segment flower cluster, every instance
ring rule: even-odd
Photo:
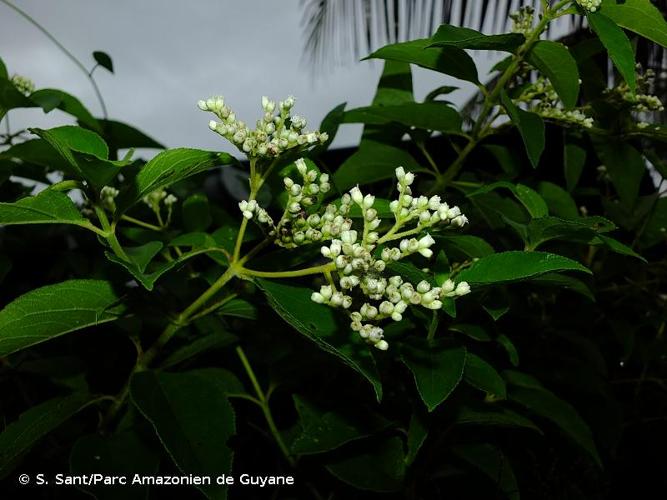
[[[35,86],[33,82],[28,78],[17,74],[13,74],[11,78],[11,82],[18,91],[25,95],[28,95],[35,91]]]
[[[562,122],[566,124],[574,125],[589,128],[593,127],[593,119],[585,114],[582,108],[573,109],[569,110],[563,109],[559,98],[550,81],[544,77],[540,76],[535,82],[525,88],[517,100],[519,102],[529,103],[531,110],[545,118]]]
[[[523,6],[517,11],[510,14],[512,22],[511,32],[518,33],[528,35],[533,30],[534,18],[534,9],[530,6]]]
[[[229,140],[250,158],[274,158],[290,150],[303,150],[309,147],[326,142],[328,138],[328,134],[315,131],[307,131],[305,118],[290,114],[296,100],[291,96],[277,104],[266,97],[262,97],[263,117],[256,122],[256,128],[252,131],[243,121],[237,120],[235,113],[226,105],[221,95],[197,102],[200,110],[213,112],[221,121],[210,120],[209,128]]]
[[[100,191],[100,202],[103,207],[107,210],[113,213],[116,209],[115,199],[119,194],[119,190],[113,187],[109,186],[104,186]]]
[[[142,201],[154,212],[161,227],[167,226],[171,221],[173,207],[178,200],[176,196],[172,194],[168,194],[164,189],[158,189],[148,194],[142,198]],[[166,220],[162,218],[162,214],[161,207],[163,204],[167,211]]]
[[[619,93],[624,101],[631,104],[634,112],[642,113],[660,111],[664,111],[664,106],[658,96],[650,94],[655,85],[655,73],[651,68],[641,73],[641,65],[637,65],[636,86],[636,93],[633,93],[625,82],[622,83],[615,88],[616,92]]]
[[[321,254],[332,261],[333,275],[328,285],[323,286],[311,296],[313,301],[346,310],[350,316],[351,328],[370,344],[381,350],[387,350],[388,344],[383,337],[383,328],[376,323],[388,318],[399,322],[408,306],[419,306],[432,310],[442,309],[443,299],[464,295],[470,292],[470,286],[465,282],[455,283],[449,279],[440,286],[434,286],[425,280],[415,285],[396,275],[386,275],[390,264],[417,253],[429,259],[433,254],[431,247],[436,242],[425,230],[438,226],[461,227],[468,221],[457,206],[451,207],[436,195],[429,198],[424,196],[414,197],[411,190],[415,175],[399,167],[396,172],[399,197],[389,205],[394,217],[394,223],[382,236],[378,230],[382,223],[375,208],[375,197],[369,194],[364,195],[357,186],[343,197],[341,206],[354,204],[360,208],[363,220],[363,230],[345,229],[327,245],[321,247]],[[398,241],[398,246],[389,246],[391,241]]]
[[[591,12],[596,12],[602,4],[602,0],[576,0],[577,4],[578,4],[585,10]]]
[[[314,213],[308,215],[307,210],[318,203],[321,199],[331,188],[328,174],[319,173],[315,168],[309,170],[304,159],[298,159],[295,163],[297,171],[301,178],[300,184],[287,175],[283,179],[287,197],[284,211],[279,221],[275,223],[272,217],[254,200],[244,200],[239,203],[239,207],[244,217],[248,219],[254,219],[259,223],[268,227],[268,234],[275,238],[275,243],[283,247],[292,248],[301,245],[330,239],[339,235],[344,231],[350,229],[352,222],[347,218],[350,206],[349,197],[343,199],[341,205],[329,204],[322,214]]]

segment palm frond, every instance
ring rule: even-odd
[[[506,32],[510,26],[509,14],[523,5],[532,5],[538,12],[542,6],[539,0],[301,0],[303,11],[302,23],[305,35],[304,62],[315,71],[321,70],[325,64],[341,65],[355,61],[383,45],[430,36],[440,24],[445,23],[472,28],[489,33]],[[637,48],[638,59],[644,66],[659,70],[667,69],[667,50],[641,39]],[[581,16],[562,17],[550,26],[550,34],[562,36],[584,28]],[[663,12],[667,12],[667,0],[652,0]]]

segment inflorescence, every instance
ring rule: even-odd
[[[525,88],[517,100],[519,102],[523,102],[529,105],[530,109],[544,118],[559,121],[565,124],[580,126],[585,128],[589,128],[593,127],[593,118],[587,116],[582,108],[577,108],[569,110],[563,109],[559,98],[551,83],[547,78],[540,76],[536,81]]]
[[[583,9],[589,12],[596,12],[600,7],[602,3],[602,0],[576,0],[576,3],[580,5]]]
[[[385,350],[389,347],[377,322],[389,318],[399,322],[408,306],[419,306],[433,310],[442,309],[444,298],[466,295],[471,290],[466,282],[455,283],[448,279],[440,286],[434,286],[426,280],[415,285],[406,281],[400,276],[388,273],[389,265],[417,253],[428,259],[434,254],[430,247],[436,242],[427,231],[442,227],[460,228],[468,222],[457,206],[451,207],[436,195],[429,198],[425,196],[413,197],[411,187],[415,176],[401,167],[396,169],[398,198],[389,204],[395,223],[382,234],[379,230],[382,222],[377,213],[375,197],[369,194],[364,195],[357,186],[341,197],[340,202],[327,205],[323,212],[307,214],[306,209],[316,203],[317,197],[329,190],[328,176],[308,167],[304,159],[295,162],[304,184],[298,184],[288,177],[284,178],[288,199],[284,213],[277,224],[255,200],[239,202],[239,207],[244,217],[255,220],[268,229],[278,245],[290,247],[316,242],[328,242],[320,248],[322,255],[333,262],[328,283],[312,294],[312,301],[345,310],[349,314],[352,330],[357,331],[362,338],[380,350]],[[355,205],[360,209],[363,227],[355,229],[350,213]],[[399,241],[397,246],[387,245],[393,241]]]
[[[291,114],[291,110],[295,103],[295,98],[290,96],[277,104],[266,97],[262,97],[263,117],[256,122],[256,128],[252,131],[243,121],[237,120],[235,113],[226,105],[221,95],[197,102],[200,110],[212,112],[219,118],[220,122],[213,120],[208,124],[211,129],[230,141],[250,158],[274,158],[290,150],[302,150],[312,146],[324,143],[328,140],[328,134],[317,131],[306,131],[306,118]]]
[[[11,78],[11,82],[18,91],[25,95],[29,95],[35,91],[35,85],[32,80],[26,77],[17,74],[13,74]]]

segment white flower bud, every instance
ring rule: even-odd
[[[307,166],[304,159],[300,158],[295,161],[295,162],[298,172],[303,176],[305,176],[307,172]]]
[[[355,186],[355,187],[351,189],[349,193],[352,199],[356,204],[361,205],[362,205],[364,198],[364,197],[360,190],[358,186]]]
[[[384,301],[380,304],[379,308],[379,312],[383,314],[384,315],[391,315],[394,309],[394,305],[390,302],[386,301]]]
[[[461,296],[465,295],[469,293],[470,293],[471,289],[468,283],[464,281],[457,283],[457,285],[455,291],[456,295]]]
[[[341,234],[341,239],[343,243],[349,244],[353,244],[356,242],[357,238],[357,231],[353,230],[349,230],[342,233]]]
[[[385,340],[381,340],[374,344],[374,347],[382,351],[384,351],[388,350],[389,345],[388,344]]]
[[[433,195],[429,200],[428,204],[428,208],[431,210],[438,210],[438,207],[439,209],[441,202],[441,197],[437,195]]]
[[[405,177],[406,173],[403,167],[401,166],[399,166],[399,167],[395,169],[395,173],[396,177],[399,181],[402,181]]]
[[[314,302],[321,304],[325,301],[323,297],[320,293],[314,292],[311,295],[311,300]]]
[[[417,291],[421,293],[425,293],[429,291],[431,288],[431,286],[429,282],[425,280],[422,280],[417,286]]]
[[[450,279],[447,279],[441,286],[441,296],[444,296],[454,291],[456,287],[455,283]]]

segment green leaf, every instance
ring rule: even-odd
[[[427,343],[415,342],[414,345],[404,344],[401,349],[401,360],[412,372],[420,395],[430,413],[441,404],[451,394],[462,379],[466,362],[466,349],[462,347],[452,347],[448,343],[440,342]]]
[[[487,193],[496,189],[503,188],[509,189],[524,206],[529,213],[534,218],[539,218],[548,215],[548,206],[542,197],[532,189],[522,184],[514,184],[504,181],[498,181],[484,186],[468,194],[470,198],[478,195]]]
[[[157,254],[159,253],[163,246],[162,242],[158,241],[153,241],[140,246],[125,248],[125,252],[141,273],[145,272],[146,268]]]
[[[333,177],[334,182],[339,190],[345,191],[358,184],[363,185],[394,177],[396,168],[403,165],[406,171],[425,171],[410,154],[401,148],[369,140],[365,140],[361,145],[358,150],[345,160],[335,173]]]
[[[66,171],[71,168],[67,162],[59,156],[57,152],[52,146],[42,139],[32,139],[21,143],[15,144],[1,153],[0,154],[0,160],[4,159],[21,160],[20,164],[12,161],[13,171],[25,176],[24,170],[25,164],[33,164],[41,166],[51,171]]]
[[[5,78],[0,78],[0,118],[1,120],[10,109],[33,107],[34,103],[27,97],[16,89],[16,88],[11,81]]]
[[[599,13],[609,18],[620,26],[636,33],[664,47],[667,47],[667,23],[662,12],[648,0],[604,0]]]
[[[100,51],[94,51],[92,55],[94,59],[98,65],[103,67],[109,71],[110,73],[114,73],[113,64],[111,57],[107,53]]]
[[[531,280],[531,283],[555,288],[558,290],[566,289],[580,294],[595,303],[595,297],[593,293],[585,283],[578,279],[570,276],[554,273],[547,273]]]
[[[541,434],[542,432],[531,420],[511,410],[496,405],[490,408],[483,408],[477,409],[466,406],[462,406],[457,414],[456,423],[464,425],[478,425],[498,427],[516,427],[534,430]]]
[[[17,298],[0,311],[0,357],[4,356],[73,331],[115,320],[124,312],[124,306],[119,303],[120,297],[109,282],[94,280],[71,280],[35,289]]]
[[[475,30],[463,27],[454,26],[447,24],[442,24],[431,38],[431,45],[428,47],[457,47],[462,49],[485,50],[496,50],[500,51],[513,52],[525,42],[525,38],[522,34],[514,33],[491,35],[487,35]]]
[[[540,416],[553,422],[559,427],[576,443],[589,453],[597,464],[601,466],[601,461],[596,448],[590,428],[571,405],[543,387],[533,388],[517,386],[508,389],[508,395],[509,399],[518,403]]]
[[[20,415],[18,419],[8,424],[0,435],[0,478],[4,478],[10,473],[17,463],[37,442],[75,414],[93,402],[88,394],[74,394],[66,397],[51,399],[35,406]]]
[[[258,317],[258,312],[256,307],[251,303],[242,299],[234,299],[226,303],[216,311],[217,313],[224,316],[232,316],[252,320],[256,320]]]
[[[0,57],[0,78],[8,79],[9,77],[6,66],[3,60]]]
[[[108,436],[94,434],[86,435],[78,439],[71,450],[70,459],[70,472],[75,475],[88,475],[95,474],[132,477],[136,474],[149,476],[153,476],[158,472],[160,457],[158,453],[149,447],[137,430],[127,430]],[[94,485],[80,486],[98,500],[114,500],[120,498],[127,500],[146,500],[148,493],[148,485],[117,484],[112,487],[104,485]]]
[[[476,258],[480,258],[494,253],[493,247],[480,237],[469,235],[457,235],[453,236],[447,235],[438,235],[434,237],[439,247],[442,246],[448,256],[457,253],[462,256]]]
[[[109,151],[107,145],[101,137],[92,131],[73,126],[64,126],[46,130],[42,129],[30,129],[30,131],[38,135],[51,145],[63,159],[65,159],[71,171],[80,178],[89,182],[98,189],[110,183],[120,172],[122,167],[128,165],[130,161],[116,161],[108,160]]]
[[[185,148],[178,148],[164,151],[160,153],[143,166],[135,178],[133,185],[122,192],[117,201],[117,214],[121,214],[148,194],[156,190],[170,186],[189,177],[206,171],[217,166],[231,164],[236,160],[228,153],[221,153]]]
[[[596,34],[607,50],[610,58],[634,94],[636,86],[635,58],[632,44],[622,29],[612,20],[600,12],[588,12],[587,17],[589,25]]]
[[[125,123],[112,120],[97,119],[102,129],[104,137],[111,149],[115,150],[133,148],[165,149],[163,145],[139,130]]]
[[[468,352],[466,358],[464,376],[466,382],[476,388],[502,399],[506,399],[506,391],[505,382],[497,371],[488,362],[476,355]]]
[[[228,387],[237,382],[233,374],[221,369],[207,369],[180,373],[158,373],[147,371],[137,373],[131,378],[130,393],[133,402],[145,418],[153,425],[160,440],[179,469],[185,474],[216,476],[231,472],[233,453],[227,442],[235,432],[235,418],[233,409],[227,398]],[[211,500],[225,499],[227,495],[226,487],[214,483],[197,487]]]
[[[384,61],[383,71],[379,80],[375,95],[372,102],[372,106],[389,106],[414,102],[412,72],[409,63],[389,59]]]
[[[319,404],[309,401],[298,395],[293,395],[295,407],[299,417],[298,423],[301,431],[292,443],[292,452],[298,455],[306,455],[326,452],[336,449],[349,442],[370,436],[388,427],[390,423],[385,419],[370,412],[361,412],[344,408],[328,409]]]
[[[462,119],[458,112],[448,105],[440,102],[430,102],[426,103],[410,103],[395,105],[362,107],[353,109],[345,112],[343,123],[385,124],[395,122],[405,126],[428,130],[447,132],[457,132],[461,130]]]
[[[436,101],[437,97],[439,97],[443,95],[447,95],[459,89],[459,87],[444,85],[446,86],[441,86],[436,88],[428,93],[424,98],[424,102],[431,102]]]
[[[620,140],[596,140],[594,143],[598,156],[603,163],[620,198],[622,203],[628,208],[633,207],[637,200],[642,179],[647,171],[645,162],[640,152],[628,143]]]
[[[551,182],[540,182],[537,187],[537,191],[547,203],[551,214],[568,219],[577,219],[579,216],[579,211],[575,202],[571,195],[560,186]]]
[[[493,287],[484,297],[482,305],[483,309],[489,314],[494,321],[497,321],[505,315],[510,309],[510,303],[508,295],[504,287]]]
[[[505,335],[501,333],[495,340],[504,348],[508,355],[511,364],[515,367],[519,365],[519,355],[518,351],[511,340]]]
[[[472,284],[481,285],[486,285],[526,280],[549,272],[576,271],[592,274],[590,270],[574,260],[555,254],[539,252],[508,251],[487,256],[478,260],[470,267],[462,271],[457,277],[457,281],[466,281]]]
[[[508,499],[513,500],[520,500],[519,488],[515,477],[508,459],[501,450],[489,444],[470,444],[468,445],[457,445],[451,448],[454,454],[486,475],[492,482],[494,486],[505,494]]]
[[[80,101],[75,97],[58,89],[41,89],[31,93],[30,98],[36,105],[41,107],[45,113],[49,113],[53,109],[58,109],[78,119],[79,122],[84,124],[96,132],[101,133],[102,129],[100,123]]]
[[[461,333],[474,340],[484,342],[489,341],[492,339],[482,326],[476,324],[460,323],[456,323],[456,324],[449,326],[449,330]]]
[[[431,39],[421,39],[384,46],[370,55],[365,59],[373,58],[404,62],[413,64],[477,84],[479,82],[477,70],[474,61],[464,50],[455,47],[437,48],[427,48],[431,43]]]
[[[382,397],[382,385],[369,347],[356,333],[339,323],[333,310],[326,306],[314,303],[310,298],[312,291],[306,288],[292,286],[266,280],[257,280],[257,284],[267,296],[270,305],[282,318],[299,332],[317,344],[321,349],[334,355],[363,376],[372,386],[379,402]],[[343,318],[337,318],[343,323]]]
[[[212,242],[212,246],[193,247],[191,251],[182,254],[176,259],[169,261],[152,264],[149,258],[147,268],[141,269],[141,265],[146,262],[151,252],[159,252],[158,246],[159,242],[150,242],[140,247],[136,247],[134,251],[140,253],[140,260],[136,261],[132,255],[127,255],[131,258],[129,262],[110,252],[105,252],[106,258],[111,261],[122,266],[138,281],[148,290],[152,290],[158,279],[171,270],[177,269],[186,261],[200,255],[209,254],[218,254],[224,252],[217,245],[214,240],[208,240]]]
[[[580,85],[579,80],[579,71],[575,60],[570,53],[567,47],[561,43],[548,40],[540,40],[534,44],[526,58],[528,62],[536,68],[544,75],[548,78],[566,108],[571,108],[576,106],[578,98]]]
[[[667,198],[664,197],[657,200],[651,214],[648,218],[643,232],[640,239],[640,243],[644,248],[648,248],[662,242],[667,241]]]
[[[326,142],[315,147],[310,154],[311,158],[317,157],[329,148],[336,136],[340,125],[342,123],[345,113],[345,108],[347,103],[341,103],[341,104],[332,109],[323,119],[318,129],[321,132],[329,134]]]
[[[367,444],[352,456],[336,458],[327,463],[326,468],[337,478],[355,488],[377,492],[391,492],[401,490],[405,473],[405,466],[402,441],[398,436],[377,442]]]
[[[567,219],[575,219],[579,217],[579,213],[575,201],[569,193],[559,186],[550,182],[540,182],[538,186],[538,192],[544,200],[549,208],[549,212],[553,215]]]
[[[571,192],[575,188],[579,181],[586,159],[586,149],[573,142],[567,142],[564,147],[564,173],[566,181],[567,190]]]
[[[211,225],[212,221],[209,204],[209,200],[205,194],[196,193],[190,196],[182,203],[182,217],[185,230],[189,232],[203,232]]]
[[[108,146],[100,136],[94,132],[75,126],[68,125],[49,129],[30,129],[31,131],[45,140],[64,158],[71,164],[76,166],[78,164],[71,153],[75,152],[88,154],[100,159],[107,159],[109,153]]]
[[[57,223],[72,224],[85,227],[90,225],[89,221],[82,216],[79,210],[69,197],[62,192],[46,189],[36,195],[20,199],[13,203],[0,203],[0,225]]]
[[[239,340],[236,336],[224,330],[216,330],[214,333],[200,337],[188,344],[178,349],[169,355],[165,360],[160,363],[160,368],[166,369],[191,359],[196,356],[210,350],[223,348]]]
[[[595,240],[600,237],[600,233],[608,232],[616,229],[615,224],[605,218],[597,216],[583,217],[579,217],[575,219],[563,219],[551,216],[548,216],[537,219],[531,220],[527,228],[527,241],[533,249],[548,241],[556,239],[589,244],[600,244],[600,242]]]
[[[426,439],[429,433],[427,417],[420,412],[414,412],[411,417],[408,429],[407,442],[407,453],[405,459],[406,465],[412,464],[416,458],[418,453]]]
[[[503,90],[501,93],[501,101],[511,120],[518,129],[523,141],[529,158],[533,167],[537,167],[540,158],[545,146],[545,127],[542,118],[537,114],[523,110],[515,105]]]

